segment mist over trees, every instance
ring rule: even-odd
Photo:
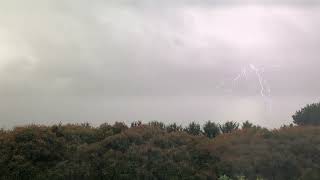
[[[59,124],[50,126],[40,125],[33,125],[18,127],[10,130],[0,129],[0,179],[55,179],[170,179],[183,179],[258,180],[315,180],[320,178],[320,127],[318,122],[320,118],[317,114],[319,110],[319,103],[305,107],[294,115],[294,125],[284,126],[278,129],[271,130],[258,126],[246,121],[241,124],[231,121],[220,124],[212,121],[208,121],[201,125],[195,121],[184,127],[175,123],[167,124],[156,121],[145,123],[140,121],[132,122],[129,128],[125,123],[117,122],[112,125],[107,123],[94,127],[87,123],[79,124]]]

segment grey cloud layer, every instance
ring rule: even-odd
[[[83,97],[100,97],[100,101],[121,96],[157,96],[170,98],[170,96],[235,96],[243,98],[259,95],[259,87],[253,73],[249,81],[234,87],[232,80],[243,67],[251,63],[264,70],[264,75],[272,88],[272,94],[275,98],[279,96],[317,96],[320,89],[320,85],[316,84],[319,76],[318,69],[319,63],[320,37],[318,33],[320,29],[320,8],[315,1],[271,1],[249,1],[241,4],[237,1],[192,1],[88,1],[53,1],[36,0],[27,2],[9,1],[0,1],[0,57],[0,95],[11,104],[10,109],[4,110],[8,119],[19,119],[20,115],[12,116],[15,110],[31,112],[24,114],[36,119],[54,117],[50,112],[38,117],[35,109],[20,104],[19,97],[23,97],[35,107],[39,107],[44,102],[38,99],[44,98],[49,102],[48,109],[59,109],[58,103],[66,97],[79,97],[74,101],[80,103]],[[128,109],[121,110],[122,113],[130,112],[128,102],[122,101]],[[60,115],[59,119],[70,118],[67,112]],[[81,109],[76,103],[72,105],[76,111]],[[106,117],[118,119],[117,113]],[[92,106],[94,101],[86,99]],[[155,106],[153,111],[160,108]]]

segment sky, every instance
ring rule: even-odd
[[[112,123],[119,120],[128,123],[137,120],[147,121],[158,120],[168,123],[176,122],[184,125],[194,120],[200,123],[210,120],[222,123],[229,120],[241,122],[247,120],[266,127],[273,128],[292,122],[294,112],[307,104],[319,101],[320,84],[318,82],[320,75],[319,67],[320,41],[320,2],[309,0],[277,0],[245,0],[205,0],[201,1],[181,0],[98,0],[94,1],[84,0],[32,0],[26,1],[10,0],[0,0],[0,126],[5,128],[33,123],[37,124],[74,123],[88,122],[97,125],[105,122]]]

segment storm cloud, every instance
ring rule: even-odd
[[[276,127],[291,121],[290,115],[304,104],[319,101],[320,84],[317,82],[319,77],[320,27],[320,5],[315,1],[221,1],[149,1],[145,0],[135,1],[102,1],[68,0],[64,1],[32,0],[24,2],[15,0],[7,1],[2,0],[0,4],[0,101],[1,126],[8,127],[14,125],[32,123],[81,122],[86,121],[96,124],[104,122],[144,120],[160,120],[168,122],[176,121],[183,124],[194,120],[202,122],[209,119],[221,122],[228,120],[242,121],[247,120],[269,127]],[[242,69],[251,64],[258,67],[271,90],[269,99],[273,108],[266,108],[266,101],[260,94],[261,88],[255,72],[248,72],[247,80],[242,79],[235,84],[234,79]]]

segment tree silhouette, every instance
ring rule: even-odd
[[[166,128],[167,132],[170,132],[168,133],[173,132],[179,132],[183,130],[183,129],[181,125],[178,125],[175,123],[171,124],[169,124]]]
[[[191,122],[185,129],[186,132],[192,135],[201,135],[202,131],[201,130],[200,124],[199,124],[195,122]]]
[[[297,111],[292,117],[293,118],[293,122],[298,125],[320,125],[320,103],[315,103],[313,104],[309,104],[301,109],[302,110]]]
[[[203,128],[204,132],[204,133],[207,137],[212,138],[213,138],[220,134],[220,130],[219,125],[214,122],[208,121],[204,124]]]
[[[227,122],[223,123],[225,124],[220,125],[220,129],[222,133],[231,133],[233,131],[238,129],[239,128],[239,124],[237,122],[229,121]]]
[[[254,127],[253,124],[248,121],[246,121],[242,123],[242,129],[254,128],[252,127]]]
[[[116,134],[120,133],[125,130],[128,129],[127,125],[125,123],[121,122],[115,122],[113,126],[112,125],[112,130],[114,134]]]
[[[165,124],[162,122],[156,121],[152,121],[148,123],[150,125],[148,126],[155,127],[159,128],[163,130],[165,129]]]

